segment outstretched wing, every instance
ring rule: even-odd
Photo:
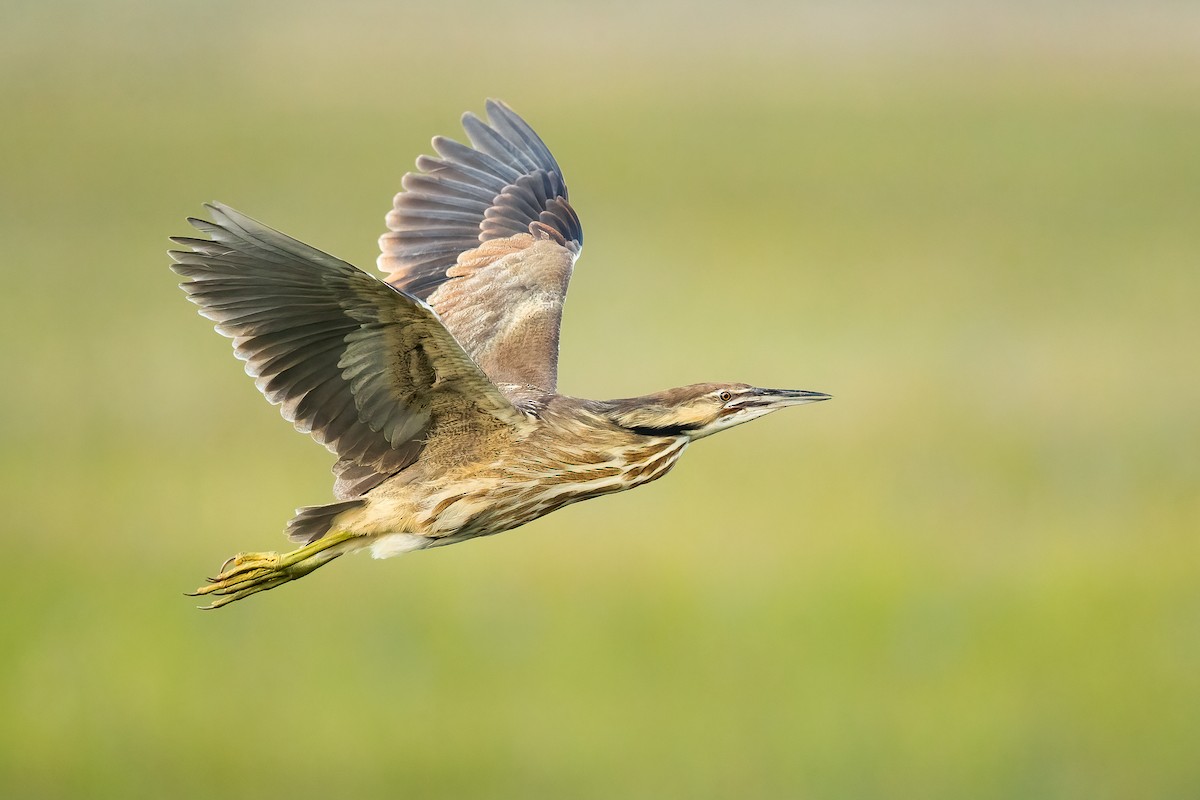
[[[265,226],[222,204],[206,205],[214,221],[188,220],[210,239],[178,237],[172,241],[191,249],[171,252],[174,271],[188,279],[181,286],[222,334],[233,339],[234,351],[267,399],[278,406],[285,418],[338,456],[334,469],[339,478],[335,492],[340,499],[360,495],[413,462],[441,419],[451,419],[460,430],[464,419],[481,431],[519,424],[526,418],[488,379],[424,304],[399,292],[353,266]]]
[[[556,390],[558,339],[562,304],[583,237],[579,219],[570,205],[561,169],[543,142],[527,123],[503,103],[487,101],[488,123],[469,112],[462,119],[472,147],[438,136],[432,142],[440,158],[422,156],[415,162],[419,171],[406,174],[386,223],[390,231],[381,237],[378,265],[394,288],[428,301],[453,335],[505,394],[517,400]]]

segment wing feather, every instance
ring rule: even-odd
[[[439,157],[422,156],[417,159],[418,172],[406,173],[401,182],[404,191],[397,195],[386,222],[390,231],[381,237],[380,269],[389,274],[387,281],[396,288],[425,300],[447,277],[445,273],[455,265],[458,255],[487,240],[529,231],[529,224],[540,221],[555,228],[561,221],[574,222],[556,230],[562,239],[576,255],[582,245],[582,230],[576,217],[556,216],[548,222],[541,217],[551,201],[569,204],[567,189],[558,163],[532,128],[505,104],[490,99],[486,105],[488,122],[468,112],[461,120],[471,145],[440,136],[433,139],[433,147]],[[536,187],[541,191],[521,193],[521,215],[512,218],[513,224],[498,228],[484,226],[490,210],[513,186]],[[437,236],[420,235],[435,219],[424,214],[430,208],[463,212],[453,218],[455,231],[441,234],[448,247],[434,251],[421,246]],[[469,244],[461,241],[461,231],[473,238]]]
[[[461,121],[471,145],[440,136],[432,140],[437,157],[420,156],[415,163],[419,171],[406,174],[387,219],[388,232],[381,237],[380,269],[388,273],[387,282],[405,293],[427,300],[459,343],[508,397],[519,400],[556,390],[558,334],[562,304],[574,262],[583,244],[582,226],[570,203],[561,169],[548,148],[528,124],[503,103],[487,101],[487,121],[467,112]],[[503,246],[488,249],[489,243],[502,240]],[[528,248],[525,257],[515,253]]]
[[[228,207],[216,203],[207,207],[214,220],[190,220],[208,239],[181,237],[172,240],[189,249],[172,251],[173,269],[187,279],[181,286],[221,333],[233,339],[234,351],[267,399],[299,430],[308,434],[340,457],[335,467],[339,498],[366,491],[415,460],[441,417],[471,418],[480,429],[520,425],[525,418],[477,366],[427,306],[342,261],[273,230]]]

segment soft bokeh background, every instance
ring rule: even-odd
[[[666,4],[29,2],[0,4],[0,209],[4,580],[0,616],[0,795],[5,797],[1092,798],[1200,797],[1200,13],[1194,3]],[[782,414],[696,445],[669,479],[637,492],[570,508],[505,536],[383,563],[353,557],[299,584],[210,615],[180,595],[235,550],[275,548],[292,507],[330,498],[329,455],[283,423],[176,287],[164,251],[202,200],[219,199],[368,269],[398,179],[435,133],[458,134],[457,114],[502,96],[537,126],[563,164],[589,237],[565,316],[561,389],[580,396],[617,397],[708,379],[826,390],[835,401]]]

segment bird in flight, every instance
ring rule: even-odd
[[[346,553],[369,548],[377,559],[508,531],[574,502],[640,486],[667,474],[691,442],[788,406],[829,399],[821,392],[760,388],[738,383],[695,384],[633,398],[598,401],[559,395],[555,386],[563,298],[584,238],[579,219],[570,203],[561,168],[535,131],[503,102],[486,103],[487,121],[467,112],[461,120],[471,145],[438,136],[431,142],[439,157],[421,156],[403,180],[380,241],[382,280],[216,202],[206,206],[210,220],[188,219],[204,237],[173,237],[172,269],[186,280],[180,286],[232,345],[259,389],[289,422],[336,454],[334,503],[299,508],[285,530],[300,547],[288,553],[241,553],[225,562],[220,573],[193,594],[211,598],[212,609],[302,577]]]

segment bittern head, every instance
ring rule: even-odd
[[[760,417],[785,407],[830,399],[830,395],[815,391],[761,388],[737,383],[693,384],[641,397],[609,401],[612,419],[619,425],[647,435],[684,435],[697,439]]]

